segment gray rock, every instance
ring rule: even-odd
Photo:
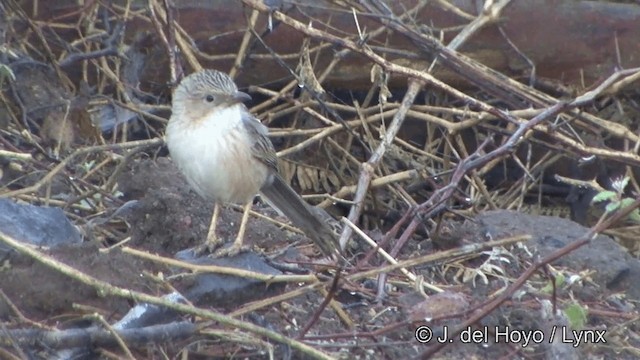
[[[585,235],[589,229],[570,220],[548,216],[530,215],[514,211],[498,210],[481,213],[475,218],[479,223],[494,240],[514,235],[525,234],[531,235],[532,239],[524,243],[527,247],[543,257],[577,240]],[[592,277],[601,288],[616,291],[624,290],[631,299],[640,299],[640,288],[637,284],[637,280],[640,276],[640,261],[632,257],[624,248],[609,237],[604,235],[599,235],[589,243],[558,259],[553,265],[567,267],[577,271],[588,269],[596,270]]]
[[[14,239],[39,246],[51,247],[63,244],[74,244],[81,243],[82,240],[79,232],[67,218],[63,211],[59,208],[53,207],[36,206],[28,204],[20,204],[8,199],[0,199],[0,231]],[[0,252],[9,250],[6,246],[0,244]]]

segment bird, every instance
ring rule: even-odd
[[[244,103],[252,98],[240,91],[231,77],[222,71],[205,69],[193,73],[183,78],[172,94],[172,113],[165,130],[165,139],[172,159],[193,189],[203,198],[214,202],[214,209],[206,240],[196,251],[200,253],[204,250],[215,251],[214,257],[233,256],[244,250],[243,239],[253,200],[257,194],[273,207],[288,217],[291,222],[313,240],[324,254],[329,257],[340,256],[336,231],[322,215],[323,210],[309,205],[287,183],[278,173],[276,152],[268,136],[268,128],[252,115]],[[216,226],[221,204],[233,203],[245,205],[238,233],[232,245],[226,248],[220,248],[224,241],[216,235]]]

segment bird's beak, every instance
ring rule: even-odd
[[[233,95],[232,99],[240,103],[244,102],[249,101],[252,99],[250,95],[244,92],[238,91]]]

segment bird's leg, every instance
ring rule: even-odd
[[[206,240],[200,245],[194,248],[194,256],[198,256],[209,253],[209,254],[216,250],[222,244],[223,240],[217,237],[216,233],[217,221],[219,216],[220,210],[220,206],[217,202],[214,204],[214,208]]]
[[[205,251],[212,252],[219,247],[222,243],[222,239],[218,238],[216,234],[217,221],[219,216],[220,210],[220,206],[217,201],[214,206],[213,214],[211,220],[208,232],[207,237],[204,243],[197,251],[197,253],[201,253]]]
[[[239,230],[236,238],[232,245],[226,248],[218,250],[215,254],[216,257],[230,256],[234,256],[243,251],[247,249],[243,245],[243,240],[247,222],[248,222],[249,214],[252,206],[252,202],[250,202],[245,205],[243,209],[243,213],[241,221]]]

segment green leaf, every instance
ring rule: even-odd
[[[638,209],[634,209],[628,216],[631,221],[635,222],[640,223],[640,210]]]
[[[613,191],[602,191],[594,196],[592,200],[592,204],[593,203],[601,202],[606,200],[610,200],[617,197],[617,193]]]
[[[555,287],[558,288],[562,286],[565,282],[565,277],[562,273],[558,273],[555,277]],[[549,281],[540,291],[543,293],[547,294],[551,294],[553,290],[553,287],[551,282]]]
[[[587,321],[588,310],[584,307],[577,303],[573,303],[568,306],[564,309],[564,313],[569,321],[571,328],[575,330],[579,330],[583,329]]]
[[[621,193],[622,193],[627,186],[630,179],[629,177],[623,177],[625,178],[621,179],[619,188]]]
[[[616,202],[612,202],[606,205],[605,209],[605,213],[609,214],[612,213],[620,208],[621,202],[617,201]]]
[[[11,81],[15,81],[16,79],[15,75],[9,66],[8,66],[4,64],[0,64],[0,85],[4,83],[5,79],[7,79],[7,78]]]
[[[620,206],[621,208],[625,208],[631,205],[632,205],[635,200],[631,198],[623,198],[620,202]]]

